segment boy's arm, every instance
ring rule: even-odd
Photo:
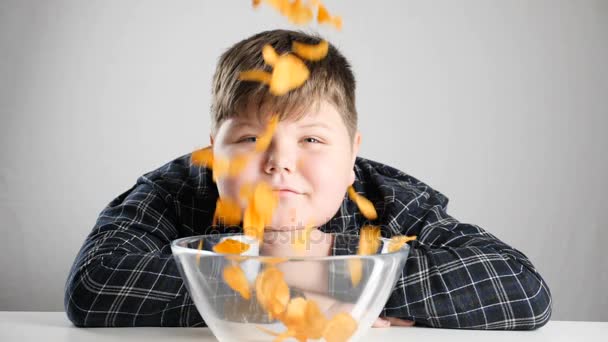
[[[173,211],[167,203],[171,196],[145,182],[139,183],[112,201],[101,213],[94,228],[84,243],[71,269],[66,283],[64,303],[68,317],[76,326],[95,327],[156,326],[204,326],[202,319],[190,299],[170,250],[170,241],[178,237],[177,224]]]
[[[504,243],[478,226],[459,222],[446,213],[446,204],[438,201],[430,205],[417,206],[416,212],[408,212],[408,218],[412,223],[404,234],[418,236],[418,241],[414,241],[404,271],[386,305],[383,315],[415,320],[419,324],[435,327],[485,329],[534,329],[544,325],[550,319],[552,302],[549,289],[537,270],[524,254]],[[432,200],[426,202],[423,196],[417,199],[430,204]]]

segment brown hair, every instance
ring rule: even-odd
[[[323,59],[315,62],[304,61],[310,71],[310,77],[302,86],[282,96],[275,96],[269,93],[268,87],[262,83],[238,80],[239,73],[246,70],[259,69],[271,72],[271,67],[266,65],[262,57],[263,45],[270,44],[280,55],[291,51],[293,41],[309,44],[317,44],[322,40],[321,36],[308,34],[300,31],[280,30],[271,30],[256,34],[235,44],[222,54],[217,65],[212,84],[211,127],[213,135],[225,120],[237,116],[249,105],[257,105],[258,113],[263,104],[279,115],[279,121],[289,118],[298,119],[313,105],[318,106],[321,100],[326,100],[335,106],[342,118],[352,141],[357,129],[357,114],[355,104],[355,79],[349,63],[343,55],[330,43],[327,56]]]

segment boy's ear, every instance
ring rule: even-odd
[[[354,166],[359,150],[361,142],[361,135],[359,131],[357,131],[354,138],[352,151],[353,151],[352,155],[351,164],[352,165],[349,178],[349,184],[353,184],[355,180],[356,176],[355,175]]]
[[[354,164],[360,148],[361,140],[362,139],[360,131],[357,130],[357,131],[354,138],[352,152],[353,150],[351,163],[354,167]]]

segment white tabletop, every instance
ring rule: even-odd
[[[80,328],[74,327],[63,312],[0,312],[0,341],[4,342],[13,341],[75,341],[79,342],[120,341],[164,342],[171,341],[194,341],[199,342],[216,341],[209,329],[205,328]],[[430,342],[437,341],[446,342],[507,341],[511,342],[540,341],[605,341],[608,334],[608,322],[590,322],[550,321],[545,327],[532,331],[493,331],[442,329],[436,329],[417,327],[372,328],[365,341],[417,341]]]

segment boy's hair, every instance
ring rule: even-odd
[[[263,105],[279,115],[279,120],[288,119],[298,119],[313,105],[318,106],[321,100],[326,100],[335,106],[342,118],[350,136],[352,142],[357,129],[357,114],[355,104],[355,79],[349,63],[343,55],[330,43],[327,56],[323,59],[315,62],[304,61],[310,71],[310,77],[302,86],[282,96],[275,96],[270,94],[268,86],[258,82],[244,81],[238,80],[239,72],[254,69],[261,69],[272,73],[272,68],[265,64],[262,55],[262,48],[269,43],[279,55],[291,51],[293,41],[309,44],[317,44],[323,39],[317,35],[313,35],[298,31],[282,30],[271,30],[256,34],[235,44],[221,55],[213,78],[212,88],[211,127],[214,136],[221,124],[227,119],[239,116],[248,105],[255,105],[258,112]]]

